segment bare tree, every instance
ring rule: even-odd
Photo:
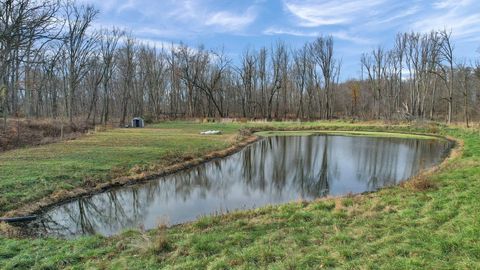
[[[448,95],[447,99],[448,109],[447,121],[449,124],[452,122],[453,108],[454,79],[454,47],[451,41],[451,32],[447,32],[447,30],[442,30],[440,34],[442,38],[440,49],[441,60],[445,62],[445,67],[441,64],[442,75],[440,76],[444,82],[447,89]]]
[[[15,82],[10,79],[15,80],[19,67],[19,63],[25,61],[26,56],[30,55],[33,51],[33,47],[37,41],[41,43],[40,47],[48,42],[52,37],[51,33],[54,24],[53,20],[57,9],[55,1],[41,1],[39,2],[31,0],[0,0],[0,75],[1,79],[0,84],[0,91],[3,101],[2,107],[4,123],[4,131],[6,131],[7,125],[7,117],[9,109],[8,102],[10,94],[15,97],[17,93],[13,93]],[[16,99],[12,98],[13,108],[16,112]]]
[[[272,80],[269,84],[268,80],[268,76],[264,76],[264,83],[266,86],[266,107],[267,115],[268,119],[272,119],[273,107],[274,103],[274,98],[277,97],[278,99],[278,93],[282,86],[283,85],[282,80],[283,70],[286,64],[285,62],[287,51],[284,43],[277,42],[275,47],[272,51],[272,58],[271,63],[273,71]],[[266,53],[266,49],[264,52]]]
[[[93,125],[97,124],[96,123],[95,119],[97,108],[97,104],[99,93],[99,87],[102,82],[104,74],[99,52],[98,54],[92,57],[89,64],[89,68],[86,75],[86,82],[89,89],[87,99],[88,99],[90,95],[90,101],[88,107],[87,116],[85,120],[87,124],[93,116]]]
[[[167,68],[168,64],[163,49],[159,51],[155,48],[150,48],[147,46],[142,46],[139,51],[139,73],[141,88],[147,92],[143,95],[147,96],[148,115],[157,119],[162,112],[162,102],[165,95],[165,91],[168,72]]]
[[[119,52],[119,72],[121,83],[121,103],[120,108],[121,112],[120,121],[120,126],[125,126],[128,109],[129,102],[134,88],[135,66],[136,66],[135,59],[136,48],[134,39],[128,36],[125,43]]]
[[[240,70],[239,68],[237,72],[238,72],[242,80],[241,84],[243,88],[241,100],[243,117],[252,117],[255,112],[256,101],[254,97],[255,92],[257,85],[257,62],[258,60],[254,52],[253,53],[249,50],[247,50],[242,57],[242,65]]]
[[[334,107],[334,103],[333,98],[334,94],[333,91],[335,83],[337,80],[340,69],[340,63],[334,57],[334,46],[333,39],[330,35],[329,37],[318,37],[315,41],[311,46],[312,53],[317,64],[320,68],[323,76],[323,84],[325,107],[324,105],[323,117],[327,119],[331,119],[333,115]]]
[[[98,44],[98,34],[93,32],[88,31],[91,24],[99,12],[92,6],[78,5],[74,2],[67,0],[62,3],[62,10],[64,14],[66,22],[66,31],[63,39],[65,44],[64,49],[67,59],[68,95],[66,111],[71,125],[73,123],[73,119],[75,112],[75,99],[79,85],[87,73],[90,60],[94,56],[96,47]]]
[[[117,28],[114,28],[110,30],[105,29],[101,31],[100,46],[102,65],[102,79],[103,89],[102,116],[102,122],[105,126],[109,119],[110,103],[110,83],[114,73],[115,65],[115,55],[120,39],[124,36],[124,32]]]
[[[298,92],[299,98],[299,104],[296,114],[296,118],[305,118],[304,105],[304,95],[307,91],[309,78],[307,77],[310,75],[309,70],[313,69],[313,65],[312,61],[309,56],[309,49],[307,45],[306,45],[294,52],[294,57],[293,76],[296,88]]]
[[[469,126],[469,122],[470,118],[469,115],[469,103],[471,92],[470,87],[471,89],[471,84],[473,72],[472,68],[466,65],[466,63],[461,63],[457,65],[458,74],[457,78],[460,86],[459,89],[462,94],[464,102],[464,120],[468,129]]]
[[[223,102],[223,94],[224,90],[222,86],[222,81],[229,68],[230,61],[223,52],[223,50],[219,52],[212,51],[208,52],[202,49],[200,49],[192,54],[188,50],[184,50],[183,53],[182,75],[186,83],[197,88],[206,96],[209,103],[211,103],[220,117],[224,117]]]
[[[469,124],[480,115],[478,106],[479,100],[480,68],[464,63],[455,65],[454,46],[449,32],[433,31],[427,34],[417,33],[398,33],[393,48],[379,47],[361,57],[361,79],[352,79],[344,82],[340,81],[341,62],[334,52],[333,38],[322,36],[297,48],[291,48],[284,41],[277,41],[270,46],[246,50],[237,63],[226,56],[223,50],[210,50],[200,46],[196,48],[172,44],[168,49],[155,47],[135,40],[117,29],[94,31],[91,26],[98,13],[93,7],[77,4],[73,1],[63,0],[59,10],[52,0],[0,0],[3,8],[0,12],[0,107],[6,124],[7,116],[50,117],[67,116],[72,125],[75,117],[83,119],[83,125],[95,124],[100,117],[102,124],[116,122],[124,126],[129,116],[143,116],[149,120],[159,120],[164,117],[238,117],[276,119],[294,118],[329,119],[336,117],[352,117],[394,119],[446,119],[451,122],[455,119],[463,119]]]

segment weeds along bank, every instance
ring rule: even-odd
[[[372,194],[333,199],[324,199],[309,203],[300,202],[233,213],[219,217],[205,217],[193,223],[167,229],[163,227],[149,232],[130,231],[114,237],[84,237],[73,240],[49,239],[21,239],[1,237],[0,256],[0,268],[10,269],[51,268],[110,268],[149,269],[164,268],[190,269],[209,268],[214,269],[237,268],[295,268],[302,269],[335,268],[426,268],[441,269],[445,268],[468,269],[478,267],[480,260],[479,228],[478,224],[480,209],[477,198],[480,193],[480,140],[478,130],[446,127],[418,127],[405,125],[387,126],[375,123],[363,124],[352,124],[340,122],[298,124],[286,123],[271,124],[270,129],[314,129],[384,131],[430,133],[458,138],[464,142],[463,153],[458,152],[444,167],[422,179],[430,184],[423,186],[407,185],[385,189]],[[151,137],[152,145],[144,148],[140,145],[132,146],[145,150],[153,146],[162,147],[153,143],[161,137],[165,145],[176,144],[178,153],[192,153],[220,149],[230,144],[240,126],[236,124],[224,125],[225,133],[222,137],[200,137],[198,141],[178,150],[178,145],[197,139],[180,138],[185,134],[193,136],[201,129],[219,129],[223,126],[201,126],[181,121],[156,126],[141,136]],[[121,134],[107,134],[101,133],[86,137],[83,143],[87,148],[90,143],[108,148],[106,142],[116,137],[118,141],[132,141],[132,134]],[[116,160],[125,155],[126,151],[116,153]],[[111,139],[100,139],[104,134]],[[136,160],[130,159],[132,165]]]

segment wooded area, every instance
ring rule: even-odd
[[[5,124],[8,117],[47,118],[62,119],[71,123],[81,120],[94,125],[112,123],[124,126],[132,116],[141,116],[150,121],[166,118],[215,117],[232,117],[272,119],[324,119],[343,118],[404,120],[425,119],[450,122],[459,121],[467,122],[479,118],[480,76],[480,63],[474,61],[475,51],[470,59],[457,59],[451,32],[443,30],[426,33],[398,33],[392,49],[379,47],[363,55],[359,62],[362,78],[341,81],[341,56],[335,53],[333,37],[321,36],[299,48],[292,48],[283,41],[257,49],[246,49],[239,59],[230,59],[223,50],[210,50],[201,46],[197,48],[174,44],[160,48],[137,41],[126,29],[95,29],[92,25],[99,13],[93,6],[78,4],[72,1],[41,0],[1,0],[0,21],[0,92],[1,110]]]

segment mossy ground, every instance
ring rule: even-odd
[[[50,238],[40,239],[20,239],[0,237],[0,269],[163,269],[308,269],[331,268],[360,269],[480,269],[480,205],[478,198],[480,191],[480,130],[450,127],[395,125],[384,125],[380,123],[353,124],[342,122],[317,122],[313,123],[288,123],[254,124],[256,128],[283,129],[315,129],[431,133],[458,138],[464,142],[463,153],[452,159],[436,173],[426,176],[435,184],[433,188],[420,190],[399,186],[364,195],[318,200],[310,203],[298,202],[246,211],[235,212],[224,216],[205,217],[195,222],[168,229],[161,228],[147,232],[129,231],[113,237],[94,236],[68,240]],[[181,121],[158,125],[146,130],[117,130],[96,134],[71,142],[40,147],[45,153],[39,156],[47,164],[68,164],[77,161],[83,165],[77,169],[63,172],[67,177],[73,172],[80,183],[83,175],[109,174],[109,167],[124,165],[126,170],[140,162],[158,162],[168,148],[200,154],[212,149],[219,149],[229,144],[236,131],[246,124],[195,124]],[[33,183],[40,170],[28,171],[28,164],[38,148],[8,152],[0,156],[2,176],[1,195],[13,191],[3,185],[4,178],[11,183],[31,183],[19,195],[36,193]],[[222,129],[227,133],[217,137],[195,137],[199,130]],[[55,178],[55,173],[43,169],[54,178],[50,182],[61,188],[66,177]],[[15,164],[27,169],[22,178],[15,178]],[[123,145],[144,136],[149,138],[146,142],[128,146]],[[15,156],[14,162],[4,168],[3,160],[10,161],[4,155]],[[61,158],[54,154],[48,158],[50,151],[63,150]],[[24,203],[47,192],[26,198],[20,197]],[[102,159],[103,166],[85,160]],[[115,144],[112,140],[122,140],[122,134],[129,138]],[[8,178],[3,175],[3,171],[10,171]]]

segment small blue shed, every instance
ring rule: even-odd
[[[131,123],[131,127],[136,128],[144,128],[144,121],[143,119],[139,117],[136,117],[132,119]]]

